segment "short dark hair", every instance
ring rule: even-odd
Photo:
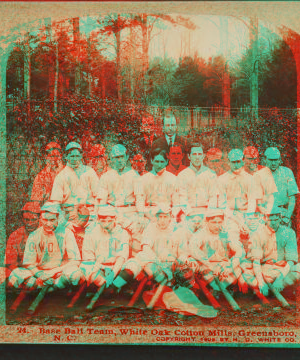
[[[188,154],[190,154],[192,149],[192,148],[197,147],[201,147],[204,153],[204,150],[203,145],[199,142],[193,142],[195,143],[191,143],[189,146],[188,150]]]
[[[151,151],[151,160],[153,160],[156,156],[160,155],[163,156],[166,161],[168,161],[167,155],[167,151],[163,149],[159,148],[156,148]]]
[[[183,154],[184,152],[184,148],[182,144],[177,142],[174,142],[174,144],[170,146],[169,145],[168,152],[169,155],[171,148],[178,147],[180,147],[182,151]]]

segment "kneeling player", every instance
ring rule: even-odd
[[[115,278],[119,273],[124,263],[128,259],[129,253],[129,235],[127,231],[123,229],[117,222],[116,215],[116,210],[111,205],[104,205],[99,207],[98,214],[98,220],[93,229],[86,234],[83,242],[82,253],[82,259],[83,261],[80,267],[84,277],[87,282],[88,286],[92,283],[99,287],[106,283],[106,287],[110,286]]]
[[[45,203],[41,210],[41,222],[42,226],[29,235],[24,252],[23,267],[16,268],[11,274],[9,278],[9,285],[19,288],[22,284],[26,288],[32,289],[46,285],[52,285],[58,288],[63,288],[67,283],[67,277],[62,275],[68,274],[68,269],[79,265],[80,256],[75,238],[71,231],[65,228],[58,227],[59,206],[51,203]]]
[[[273,287],[278,291],[281,291],[285,285],[292,282],[298,278],[298,266],[294,264],[298,261],[296,238],[294,231],[284,226],[280,225],[281,217],[279,208],[273,207],[273,209],[265,214],[265,218],[266,224],[261,224],[255,232],[250,235],[249,248],[246,256],[246,260],[242,265],[244,273],[244,277],[249,284],[253,287],[258,287],[263,296],[268,294],[268,284],[273,283]]]
[[[224,212],[220,209],[209,209],[206,215],[206,225],[190,239],[190,254],[198,263],[197,269],[206,281],[211,285],[213,289],[218,291],[220,290],[219,283],[220,282],[226,287],[231,284],[235,283],[237,279],[241,283],[240,286],[244,287],[244,282],[241,275],[240,260],[243,255],[243,250],[241,244],[233,237],[231,238],[230,233],[224,230]],[[231,258],[229,256],[233,254]]]

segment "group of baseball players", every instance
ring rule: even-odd
[[[198,296],[200,291],[204,292],[209,300],[218,299],[219,294],[232,297],[235,291],[254,293],[261,299],[266,299],[269,290],[279,293],[287,286],[294,285],[300,278],[296,235],[291,226],[298,190],[293,171],[281,165],[281,154],[277,147],[267,148],[264,153],[266,166],[260,165],[259,152],[253,145],[244,149],[231,149],[226,155],[219,148],[210,148],[205,155],[201,140],[189,143],[178,135],[175,115],[170,112],[164,115],[164,136],[158,139],[150,130],[154,120],[150,114],[142,118],[143,134],[137,141],[141,149],[129,159],[129,151],[123,144],[116,144],[108,151],[100,143],[93,146],[85,155],[79,142],[70,142],[63,152],[59,143],[51,142],[45,148],[46,167],[36,176],[32,187],[31,200],[22,207],[23,225],[10,235],[7,242],[4,277],[8,287],[27,291],[47,288],[47,293],[66,288],[76,294],[82,288],[86,289],[86,294],[109,290],[114,297],[124,290],[128,292],[140,283],[151,282],[153,289],[146,301],[153,306],[156,301],[170,310],[214,318],[217,314],[214,308],[218,301],[211,301],[212,306],[203,305]],[[161,297],[157,296],[157,289],[163,289]],[[143,293],[140,286],[137,291]]]

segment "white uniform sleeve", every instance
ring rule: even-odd
[[[96,261],[96,255],[95,250],[96,252],[95,246],[95,242],[93,236],[93,232],[91,232],[87,234],[86,233],[83,241],[82,252],[82,260],[85,261]]]
[[[50,197],[50,200],[55,201],[57,201],[62,204],[64,197],[65,194],[63,181],[61,177],[61,173],[59,173],[55,178],[52,189]]]
[[[64,251],[63,250],[64,255],[66,252],[68,260],[81,260],[81,258],[79,250],[77,245],[76,240],[73,233],[68,229],[66,229],[64,240],[64,247],[63,245]]]

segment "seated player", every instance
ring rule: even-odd
[[[174,233],[173,242],[174,250],[177,258],[179,262],[186,263],[190,257],[189,252],[189,242],[191,237],[196,233],[201,230],[204,222],[204,218],[205,210],[200,208],[190,208],[187,213],[185,219],[181,224],[182,224]]]
[[[117,222],[117,214],[115,208],[109,205],[99,206],[97,223],[93,229],[86,234],[83,242],[82,253],[82,261],[80,268],[83,277],[87,282],[88,286],[94,284],[99,287],[106,283],[106,287],[109,287],[119,273],[123,265],[128,258],[129,254],[129,235],[127,231],[123,229]]]
[[[79,265],[80,256],[74,236],[70,230],[58,227],[59,205],[46,202],[42,208],[41,219],[42,226],[30,234],[27,241],[25,249],[22,267],[16,268],[11,274],[9,278],[9,285],[17,288],[21,286],[31,289],[47,285],[51,285],[56,288],[62,288],[68,283],[67,276],[69,270]]]
[[[157,148],[151,152],[151,158],[152,170],[141,177],[144,200],[146,205],[145,214],[150,220],[155,219],[159,203],[165,203],[172,208],[173,217],[176,217],[180,210],[179,203],[179,190],[176,176],[167,171],[166,168],[168,161],[166,151]]]
[[[184,153],[182,144],[178,143],[175,143],[169,147],[167,155],[169,162],[166,168],[167,171],[177,176],[182,170],[186,169],[186,167],[183,163]]]
[[[280,226],[281,215],[279,207],[274,207],[265,214],[265,218],[266,224],[261,224],[250,236],[248,250],[246,256],[246,261],[242,262],[243,275],[248,284],[254,288],[258,288],[263,295],[268,295],[268,283],[274,283],[274,287],[281,291],[282,289],[282,284],[281,280],[287,276],[293,262],[297,262],[297,254],[288,254],[284,260],[283,250],[284,246],[281,245],[278,252],[277,245],[286,243],[289,237],[292,244],[294,233],[291,231],[287,231],[285,226]],[[278,281],[274,281],[277,279],[281,279]],[[290,246],[293,248],[294,244]],[[280,260],[278,262],[278,255]]]
[[[191,237],[189,249],[190,251],[190,256],[197,261],[197,272],[200,272],[205,281],[209,283],[213,289],[219,291],[220,289],[215,280],[216,277],[226,287],[236,282],[236,281],[241,282],[240,286],[244,286],[243,278],[241,277],[240,262],[244,254],[241,244],[233,238],[230,235],[224,228],[224,211],[221,209],[208,209],[206,216],[206,222],[205,226]]]
[[[7,276],[8,278],[10,274],[15,268],[22,266],[25,247],[29,235],[38,228],[39,224],[39,219],[41,210],[40,206],[38,202],[28,202],[22,209],[22,216],[23,226],[19,228],[10,235],[7,242],[5,254],[6,275],[1,280],[1,284]]]
[[[155,281],[160,283],[165,280],[172,280],[172,272],[171,270],[172,264],[175,260],[173,245],[172,240],[174,233],[174,222],[172,221],[171,208],[166,204],[159,204],[154,220],[148,225],[143,234],[141,244],[141,251],[136,254],[135,257],[128,260],[120,274],[115,280],[113,284],[119,290],[126,284],[130,282],[134,279],[144,270],[147,275],[154,278]]]

